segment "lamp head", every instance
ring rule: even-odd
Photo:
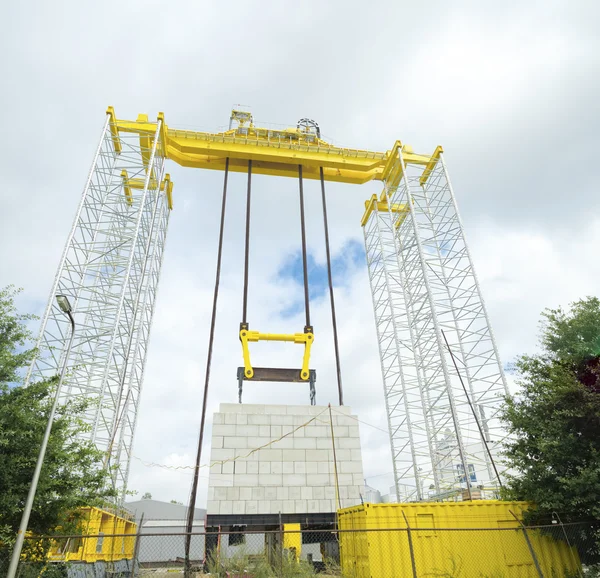
[[[72,312],[72,308],[67,296],[63,295],[57,295],[56,298],[58,304],[61,310],[65,313],[70,313]]]

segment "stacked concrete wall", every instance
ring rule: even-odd
[[[293,406],[277,405],[221,404],[219,412],[214,414],[213,423],[210,477],[207,511],[208,515],[231,515],[334,512],[336,508],[336,489],[330,420],[328,408],[323,406]],[[340,506],[347,507],[360,503],[360,495],[363,491],[363,472],[358,423],[350,408],[346,406],[331,408],[336,451]]]

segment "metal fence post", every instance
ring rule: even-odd
[[[511,514],[519,524],[522,530],[531,555],[538,574],[539,578],[544,578],[540,565],[528,535],[526,528],[519,518],[516,516],[512,510],[508,510]]]
[[[407,529],[407,536],[408,540],[411,559],[412,570],[413,578],[418,578],[416,567],[416,564],[412,539],[412,534],[411,529],[404,511],[402,511],[402,514],[406,523]]]
[[[137,531],[132,562],[132,566],[130,574],[130,578],[134,578],[135,574],[136,563],[139,555],[139,551],[141,534],[142,526],[143,528],[144,513],[142,513],[138,527],[138,531]]]

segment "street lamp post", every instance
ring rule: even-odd
[[[48,420],[31,483],[12,555],[7,578],[15,578],[25,537],[41,471],[53,423],[54,417],[58,404],[60,392],[64,379],[75,332],[75,323],[70,302],[65,295],[57,295],[56,299],[60,308],[69,318],[71,325],[71,333],[54,399]]]

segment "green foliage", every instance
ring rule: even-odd
[[[31,383],[26,388],[19,385],[19,373],[29,364],[35,353],[35,349],[25,349],[31,335],[24,324],[31,316],[18,314],[14,304],[15,289],[11,287],[0,291],[0,543],[12,544],[17,532],[55,392],[57,378],[45,382]],[[79,435],[88,431],[89,426],[81,419],[91,402],[87,400],[76,400],[59,407],[56,413],[29,524],[29,531],[40,536],[57,530],[64,531],[75,529],[78,522],[76,509],[83,506],[100,506],[115,493],[107,488],[107,474],[101,469],[102,455],[91,443],[83,441]]]
[[[148,499],[152,499],[152,494],[149,492],[145,492],[142,496],[141,500],[142,499],[144,500]]]
[[[553,512],[559,513],[563,522],[588,520],[593,523],[592,529],[600,525],[600,299],[588,298],[572,304],[570,311],[547,310],[543,313],[540,354],[520,357],[517,362],[520,390],[518,395],[509,398],[503,415],[511,437],[505,448],[506,462],[514,472],[503,495],[507,499],[529,500],[536,503],[537,509],[529,514],[528,522],[547,522]]]

